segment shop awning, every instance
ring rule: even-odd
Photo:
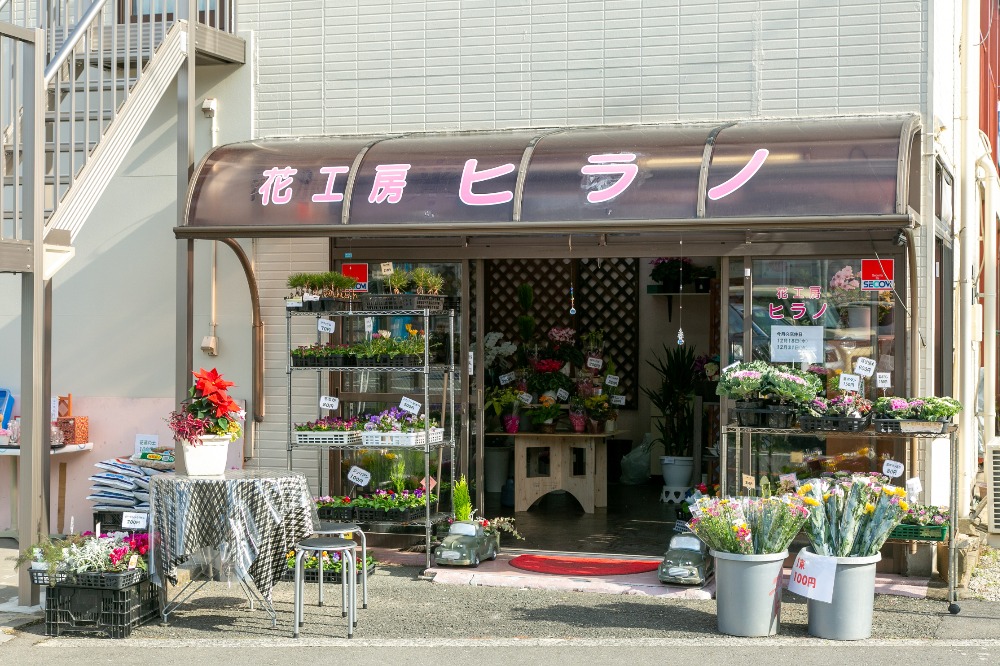
[[[918,191],[910,189],[911,174],[919,174],[918,121],[916,116],[732,122],[709,125],[681,124],[344,137],[274,138],[218,146],[198,165],[189,194],[185,226],[175,229],[178,237],[328,236],[547,233],[573,228],[574,233],[602,233],[668,226],[731,229],[763,221],[790,229],[822,220],[841,220],[867,226],[892,226],[905,221]]]

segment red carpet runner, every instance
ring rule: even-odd
[[[621,559],[566,557],[527,554],[517,556],[508,563],[513,567],[534,572],[549,574],[589,576],[605,576],[633,574],[653,571],[658,568],[660,561]]]

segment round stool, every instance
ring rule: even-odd
[[[348,637],[353,638],[353,630],[357,623],[356,610],[356,552],[357,544],[353,541],[332,537],[304,539],[295,546],[296,553],[294,581],[294,609],[293,616],[294,630],[293,637],[298,639],[300,627],[304,625],[304,573],[303,558],[308,553],[315,553],[319,560],[318,572],[319,582],[319,606],[324,606],[322,555],[324,551],[328,554],[339,553],[341,557],[342,617],[348,617]]]
[[[343,537],[346,533],[360,536],[362,554],[362,565],[360,568],[362,579],[362,608],[367,610],[367,558],[366,537],[364,533],[358,525],[354,523],[326,522],[321,521],[318,528],[313,531],[318,536],[339,536]]]

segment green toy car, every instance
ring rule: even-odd
[[[663,561],[658,568],[658,579],[663,583],[687,585],[699,585],[704,584],[713,571],[714,559],[709,555],[707,546],[692,533],[681,533],[673,535]]]
[[[478,566],[482,560],[495,560],[499,550],[499,541],[496,534],[487,534],[480,523],[473,521],[460,521],[450,524],[449,533],[443,539],[441,544],[433,550],[435,565]]]

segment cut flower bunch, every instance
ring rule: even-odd
[[[741,554],[767,554],[784,552],[802,527],[810,513],[802,498],[787,494],[782,496],[760,497],[737,497],[725,498],[701,497],[690,507],[694,517],[687,523],[694,534],[714,551]]]
[[[868,557],[876,554],[909,509],[905,489],[884,484],[874,476],[857,474],[846,478],[815,478],[800,486],[797,493],[812,510],[804,528],[815,553],[820,555],[842,557]]]

